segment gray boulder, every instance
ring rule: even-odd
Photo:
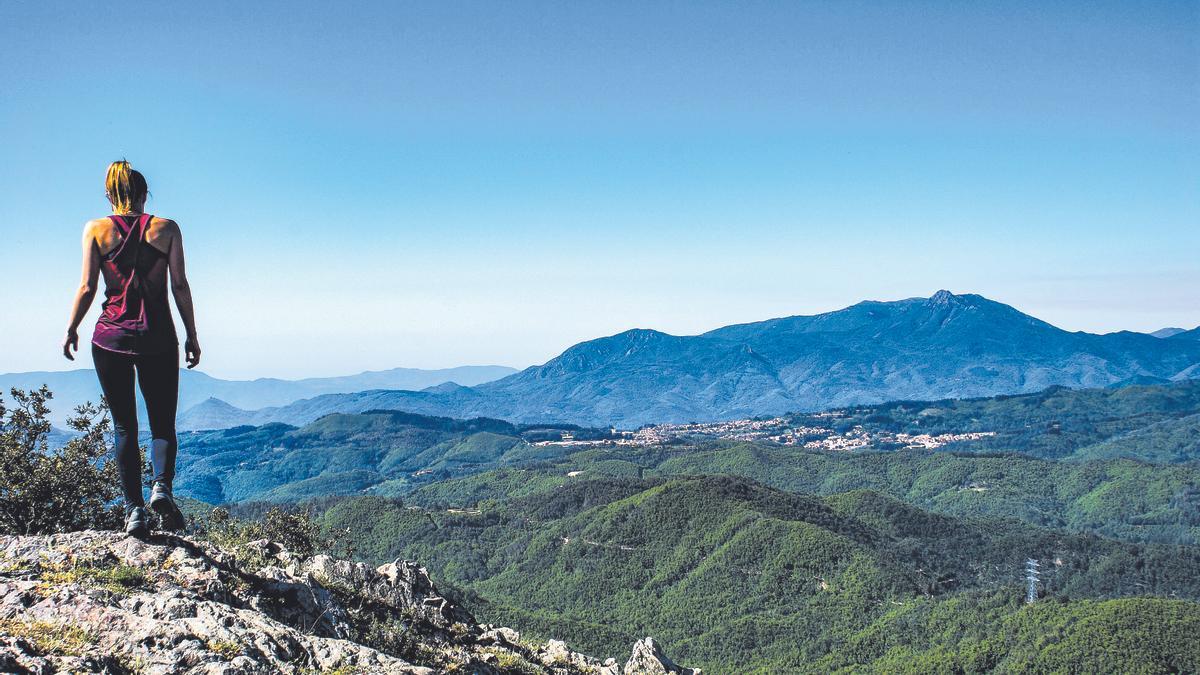
[[[674,663],[665,655],[657,642],[651,637],[645,637],[634,644],[631,656],[625,665],[623,673],[627,675],[701,675],[701,670],[682,667]]]

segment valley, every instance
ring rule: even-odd
[[[343,537],[359,558],[375,564],[399,557],[421,560],[441,587],[488,621],[514,626],[527,635],[559,637],[598,657],[620,657],[637,634],[655,634],[682,660],[713,672],[833,672],[841,669],[889,672],[901,666],[969,671],[1061,668],[1068,663],[1100,663],[1107,657],[1092,645],[1126,644],[1120,665],[1165,670],[1191,664],[1200,650],[1190,632],[1200,619],[1200,449],[1188,426],[1200,410],[1200,382],[1093,389],[1054,388],[1017,396],[896,402],[713,423],[651,425],[632,430],[435,417],[389,410],[329,414],[299,428],[281,423],[181,435],[181,493],[210,504],[226,502],[237,517],[253,519],[279,503],[312,512],[326,533]],[[1028,558],[1041,563],[1037,602],[1026,605],[1024,571]],[[864,440],[850,448],[836,446],[845,438]],[[1150,643],[1149,629],[1167,637]]]

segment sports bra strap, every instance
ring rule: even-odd
[[[121,217],[114,215],[110,215],[109,218],[116,226],[119,233],[125,238],[132,232],[135,226],[135,222],[138,229],[139,241],[144,237],[145,230],[153,216],[150,214],[143,213],[138,217],[137,221],[131,222],[127,228]]]
[[[127,237],[128,233],[132,228],[132,224],[126,229],[126,225],[118,215],[110,215],[109,218],[123,238]]]

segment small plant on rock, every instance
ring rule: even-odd
[[[90,645],[96,644],[96,637],[76,626],[38,621],[23,621],[15,619],[0,619],[0,636],[9,636],[25,639],[41,654],[58,654],[70,656],[82,656]]]
[[[242,654],[242,649],[240,645],[235,642],[214,640],[206,643],[207,649],[217,654],[224,660],[228,661]]]
[[[124,595],[145,584],[145,575],[142,569],[124,564],[98,567],[86,564],[69,566],[61,565],[47,565],[42,568],[39,575],[41,581],[51,587],[64,584],[75,584],[103,589],[119,595]]]

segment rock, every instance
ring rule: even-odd
[[[591,673],[601,675],[620,675],[620,669],[615,659],[609,659],[602,663],[596,658],[571,650],[562,640],[550,639],[545,645],[537,650],[535,657],[538,662],[553,669],[566,668],[568,672],[576,672]]]
[[[274,542],[264,540],[240,546],[236,554],[187,537],[160,534],[143,541],[113,532],[86,531],[42,536],[0,536],[0,672],[45,673],[70,672],[128,672],[199,675],[286,674],[334,671],[421,675],[450,671],[488,674],[543,669],[555,675],[589,674],[621,675],[621,669],[613,658],[603,663],[554,639],[537,648],[522,644],[520,634],[511,628],[477,624],[473,616],[441,595],[422,566],[402,559],[379,567],[319,555],[309,558],[293,555]],[[638,642],[624,673],[694,673],[671,664],[651,638]]]
[[[326,587],[337,589],[350,589],[358,595],[395,610],[405,610],[418,616],[438,628],[446,629],[457,623],[475,625],[475,620],[469,613],[454,606],[437,592],[425,568],[411,561],[399,560],[373,569],[365,563],[334,559],[326,555],[319,555],[289,566],[292,574],[308,574]]]
[[[0,638],[0,672],[9,673],[30,673],[34,675],[54,673],[54,666],[48,659],[36,655],[37,651],[34,646],[24,639],[11,637]]]
[[[552,639],[548,641],[539,654],[539,659],[543,664],[551,666],[558,665],[565,665],[571,663],[574,653],[567,647],[566,643],[560,640]]]
[[[520,633],[510,628],[504,627],[487,627],[479,636],[478,641],[482,644],[518,645],[520,641]]]
[[[669,674],[692,675],[701,675],[701,670],[681,667],[672,662],[662,651],[657,642],[650,636],[636,642],[633,647],[631,656],[624,668],[624,675],[664,675]]]
[[[92,671],[136,669],[146,673],[288,673],[342,668],[364,672],[424,674],[436,671],[348,639],[356,634],[353,617],[328,588],[280,567],[268,566],[251,573],[238,565],[237,557],[202,542],[162,534],[144,542],[118,533],[90,531],[46,536],[0,537],[0,636],[0,671],[37,672]],[[287,552],[270,542],[254,542],[246,548],[256,557],[290,566],[296,563]]]

